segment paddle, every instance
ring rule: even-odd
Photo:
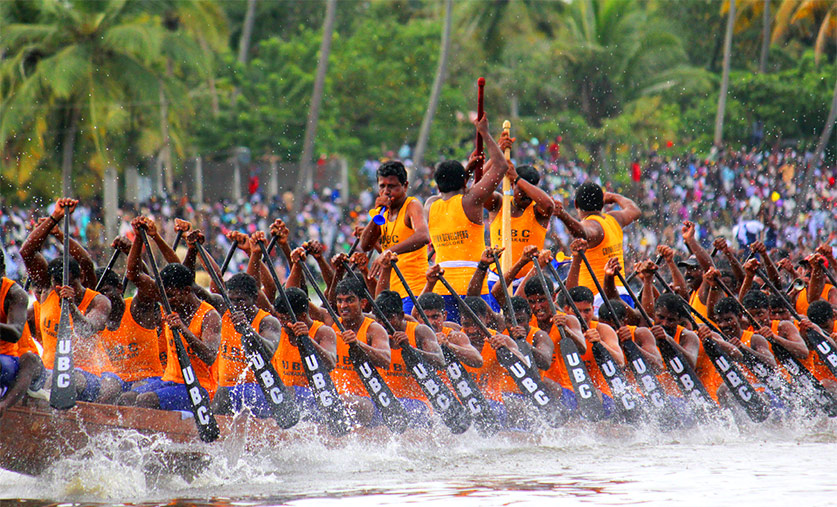
[[[623,283],[626,287],[638,274],[638,271],[635,270],[629,275]],[[659,266],[662,262],[664,258],[662,255],[657,255],[653,263]]]
[[[621,368],[615,361],[609,351],[599,342],[591,343],[594,358],[613,395],[617,409],[624,420],[632,422],[638,420],[641,416],[643,411],[641,407],[642,400],[632,388],[625,377]],[[557,283],[564,298],[578,320],[583,332],[589,328],[587,324],[571,297],[567,288],[554,266],[550,263],[547,267]]]
[[[484,435],[496,433],[500,426],[497,417],[474,380],[459,360],[454,352],[446,345],[440,344],[443,353],[447,364],[445,368],[449,379],[454,387],[461,403],[468,408],[478,431]],[[403,274],[396,264],[396,260],[394,258],[391,263],[392,268],[401,282],[423,322],[432,329],[432,325],[406,280]]]
[[[683,395],[692,405],[700,411],[710,408],[717,408],[717,405],[711,397],[696,373],[681,351],[675,346],[671,337],[666,335],[664,340],[657,340],[657,346],[660,351],[669,372],[674,379]],[[623,277],[620,271],[616,271],[616,275],[623,284],[627,292],[634,302],[642,317],[651,327],[654,323],[643,307],[639,299]]]
[[[392,432],[402,433],[407,429],[409,416],[398,399],[394,395],[377,369],[372,363],[367,353],[355,343],[348,346],[350,359],[355,370],[374,404],[380,412],[385,423]],[[335,325],[341,333],[347,330],[321,290],[307,265],[301,261],[300,265],[303,275],[310,286],[312,286],[320,299],[322,304],[333,320]]]
[[[227,252],[225,258],[221,267],[221,277],[225,274],[228,268],[229,264],[230,264],[238,246],[237,242],[233,241]]]
[[[713,338],[701,339],[706,354],[736,401],[743,407],[750,418],[756,422],[763,422],[770,414],[769,408],[743,374],[739,367],[726,355]],[[666,291],[676,295],[685,307],[712,331],[722,335],[716,326],[707,318],[702,315],[683,298],[672,289],[656,270],[654,275],[663,285]],[[686,315],[695,329],[699,328],[693,317]]]
[[[114,247],[114,251],[107,264],[105,269],[102,274],[97,281],[94,291],[99,292],[101,288],[106,273],[113,270],[113,267],[119,256],[120,250]]]
[[[75,406],[77,394],[73,377],[74,372],[72,335],[73,331],[70,319],[70,300],[61,297],[61,309],[54,357],[52,381],[50,393],[50,407],[61,410],[66,410]],[[69,259],[70,255],[69,242],[69,223],[71,207],[66,204],[63,228],[63,264],[62,285],[66,287],[69,283]]]
[[[532,345],[527,342],[525,338],[519,339],[511,335],[511,328],[518,327],[518,322],[512,305],[510,293],[504,277],[504,271],[499,258],[494,251],[492,255],[504,298],[505,302],[504,316],[510,321],[509,334],[516,342],[520,350],[524,355],[533,374],[538,374],[537,369],[534,362],[534,358],[532,350]]]
[[[184,232],[185,231],[179,230],[176,232],[176,236],[171,248],[173,252],[174,250],[175,252],[178,247],[180,242],[181,242]]]
[[[514,354],[506,347],[501,347],[495,350],[498,361],[508,372],[526,398],[532,402],[549,425],[553,427],[559,427],[565,424],[569,416],[567,408],[558,400],[551,396],[547,391],[539,376],[532,374],[525,361]],[[460,311],[464,311],[486,337],[491,336],[491,332],[467,304],[463,301],[455,290],[443,276],[439,274],[439,280],[458,304]]]
[[[477,118],[478,120],[482,118],[484,114],[484,94],[485,78],[483,77],[479,77],[477,82],[478,86],[477,113]],[[475,141],[475,150],[478,155],[483,155],[483,140],[481,134],[477,133]],[[474,181],[475,183],[479,182],[483,175],[483,163],[480,163],[474,167]]]
[[[295,337],[304,371],[314,398],[320,409],[326,416],[326,422],[331,433],[337,436],[342,436],[349,432],[353,425],[352,420],[348,415],[331,377],[318,351],[307,334]],[[298,317],[293,310],[288,299],[284,287],[280,281],[263,241],[258,241],[261,252],[279,294],[293,322],[299,322]],[[293,334],[288,327],[287,332]]]
[[[196,376],[187,351],[182,342],[179,329],[171,328],[175,349],[183,380],[189,395],[189,401],[200,439],[205,442],[213,442],[219,437],[220,433],[217,423],[209,405],[209,397],[202,394],[200,384]],[[139,233],[147,251],[162,305],[167,315],[171,314],[172,310],[152,251],[144,228],[140,228]]]
[[[263,392],[271,413],[279,426],[284,429],[288,429],[296,424],[300,419],[299,409],[293,396],[287,395],[288,390],[270,361],[271,356],[259,337],[249,324],[245,325],[235,325],[235,331],[241,335],[241,345],[256,380]],[[212,279],[230,314],[234,311],[234,307],[230,299],[224,283],[213,268],[206,250],[200,242],[194,242],[197,250]]]
[[[403,343],[401,347],[402,357],[407,368],[414,378],[435,410],[452,433],[457,434],[465,432],[471,424],[471,419],[470,415],[437,374],[436,370],[410,343]],[[360,284],[375,314],[390,336],[397,331],[372,297],[363,281],[353,269],[347,265],[347,270]]]
[[[569,377],[573,387],[573,391],[578,394],[577,402],[580,413],[586,418],[592,420],[601,420],[604,416],[604,410],[601,400],[596,394],[596,390],[585,364],[582,360],[575,342],[567,336],[565,329],[561,326],[556,326],[559,332],[560,338],[559,348]],[[538,259],[534,257],[532,261],[546,297],[548,301],[550,312],[553,316],[559,314],[553,300],[553,295],[547,283]]]

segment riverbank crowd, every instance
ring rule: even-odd
[[[693,424],[722,408],[757,422],[798,414],[837,416],[837,281],[834,169],[816,167],[812,189],[799,189],[804,154],[735,151],[665,160],[654,154],[644,168],[636,161],[630,199],[552,151],[520,147],[505,133],[493,139],[486,116],[474,122],[486,152],[473,152],[466,164],[446,159],[430,171],[408,169],[399,159],[373,164],[375,186],[353,206],[338,206],[335,196],[315,196],[290,215],[281,201],[195,207],[185,199],[175,204],[153,201],[125,213],[118,239],[102,245],[100,213],[70,197],[59,199],[39,218],[13,208],[3,213],[3,279],[0,288],[0,412],[35,398],[71,400],[193,412],[199,425],[208,425],[213,414],[230,414],[249,408],[256,417],[273,417],[285,428],[300,418],[324,423],[337,433],[353,426],[405,427],[444,424],[457,434],[474,424],[479,432],[563,425],[569,418],[631,420],[644,416],[667,426]],[[125,272],[113,269],[119,256],[125,257]]]

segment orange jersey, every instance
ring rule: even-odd
[[[807,287],[799,291],[797,298],[795,306],[798,313],[803,317],[807,316],[807,311],[810,304],[808,301],[807,292]],[[830,291],[834,286],[826,283],[824,287],[823,291],[820,297],[821,300],[828,301],[828,295]]]
[[[421,389],[409,371],[403,359],[401,348],[393,348],[391,351],[391,362],[388,368],[384,369],[379,369],[387,384],[397,398],[411,398],[424,400],[425,397]],[[409,339],[409,343],[413,348],[417,348],[416,334],[417,322],[413,322],[407,321],[405,331]]]
[[[426,283],[425,275],[428,268],[428,253],[427,245],[410,252],[398,254],[398,266],[405,278],[411,290],[415,293],[419,293]],[[416,232],[406,224],[407,207],[412,201],[420,202],[414,197],[408,197],[396,214],[394,220],[390,220],[392,210],[387,210],[387,220],[381,227],[380,245],[383,250],[388,249],[395,245],[404,242]],[[390,275],[390,289],[397,292],[403,299],[409,296],[393,269]],[[379,212],[379,207],[375,214]]]
[[[708,309],[707,305],[700,301],[699,293],[699,289],[693,292],[689,299],[689,305],[693,307],[698,313],[706,318],[711,322],[717,327],[717,326],[708,314]],[[696,319],[700,325],[699,319]]]
[[[20,339],[15,343],[7,342],[0,339],[0,354],[19,357],[26,352],[31,352],[38,354],[37,348],[34,345],[28,323],[24,323],[23,330]],[[3,276],[0,284],[0,323],[7,324],[8,320],[5,307],[6,298],[10,289],[15,285],[14,281]]]
[[[308,387],[308,380],[302,362],[298,347],[291,344],[289,335],[283,325],[281,332],[280,342],[274,355],[271,362],[279,375],[281,379],[286,386],[297,386]],[[309,330],[308,335],[314,342],[317,331],[325,324],[315,320]]]
[[[61,309],[61,302],[57,293],[52,289],[44,302],[39,306],[39,327],[43,344],[43,363],[49,369],[53,368]],[[74,367],[95,375],[100,375],[104,366],[108,366],[104,350],[98,337],[93,336],[88,340],[96,340],[91,351],[86,347],[81,347],[77,339],[73,339],[73,359]],[[79,313],[84,314],[92,301],[99,293],[92,290],[86,289],[81,302],[78,306]],[[70,325],[72,329],[72,316],[70,316]]]
[[[486,339],[480,351],[483,359],[483,366],[476,368],[463,364],[463,366],[469,373],[482,392],[486,399],[502,402],[502,392],[500,388],[500,384],[502,377],[508,374],[506,369],[497,361],[496,352]],[[490,329],[492,335],[497,333]]]
[[[683,395],[678,386],[673,376],[667,370],[656,376],[659,382],[667,395],[682,397]],[[678,326],[672,339],[679,344],[680,342],[682,332],[685,328],[681,326]],[[635,326],[629,326],[631,329],[632,339],[635,339]]]
[[[196,355],[192,349],[181,335],[181,341],[187,352],[197,380],[208,393],[213,396],[217,386],[215,376],[208,365]],[[163,328],[167,346],[167,364],[162,379],[164,381],[171,381],[180,384],[184,383],[180,365],[177,357],[173,332],[166,323]],[[200,305],[193,315],[189,323],[188,328],[199,340],[202,335],[202,325],[206,315],[215,308],[210,304],[201,300]]]
[[[712,398],[717,402],[717,391],[723,381],[711,360],[705,351],[703,340],[700,340],[700,346],[696,363],[695,372]],[[676,335],[679,341],[681,326],[678,326],[678,331]]]
[[[834,376],[826,364],[820,357],[817,351],[812,348],[809,351],[809,355],[803,363],[811,372],[817,380],[821,381],[824,379],[834,380]],[[835,320],[831,333],[837,332],[837,320]]]
[[[230,312],[226,311],[222,317],[221,330],[221,341],[217,358],[214,364],[217,368],[218,386],[229,387],[234,386],[240,383],[256,383],[253,371],[248,365],[241,339],[241,334],[236,331],[230,317]],[[249,325],[258,332],[262,320],[270,314],[262,310],[258,310]]]
[[[522,393],[514,380],[505,368],[502,368],[503,372],[499,385],[502,392]],[[533,344],[534,336],[540,329],[536,327],[530,327],[525,340],[531,347]],[[530,365],[534,370],[538,371],[537,365]]]
[[[336,342],[337,363],[336,367],[332,372],[332,378],[339,394],[343,394],[359,396],[369,396],[369,394],[360,378],[354,368],[349,353],[349,345],[344,342],[340,337],[340,332],[336,324],[332,327],[338,335]],[[368,343],[367,333],[370,325],[375,321],[371,318],[365,317],[356,334],[358,341]]]
[[[603,393],[611,396],[610,388],[600,370],[593,353],[593,343],[587,343],[586,351],[582,356],[582,360],[584,361],[590,375],[591,380],[596,387]],[[596,329],[598,325],[598,321],[591,321],[589,327],[592,329]]]
[[[458,194],[446,200],[438,199],[431,204],[428,215],[428,224],[432,243],[435,249],[436,263],[445,269],[445,277],[458,294],[462,295],[466,294],[468,285],[474,273],[485,247],[484,226],[470,221],[465,214],[462,204],[462,195]],[[450,295],[443,285],[437,284],[433,291],[438,294]],[[481,294],[488,294],[487,280],[484,280]]]
[[[132,298],[125,298],[125,309],[118,329],[112,331],[106,328],[100,333],[101,341],[110,363],[109,371],[120,377],[123,381],[131,382],[151,377],[160,377],[163,373],[163,368],[159,358],[158,338],[156,329],[146,329],[136,322],[131,313]]]
[[[535,245],[539,251],[544,247],[547,229],[539,223],[535,211],[536,205],[533,201],[523,211],[520,217],[511,216],[511,242],[512,248],[511,253],[513,261],[519,259],[522,255],[524,248],[529,245]],[[502,205],[490,225],[490,238],[492,246],[503,246],[502,229]],[[533,268],[531,262],[518,273],[517,278],[522,278]]]
[[[623,234],[622,229],[617,220],[609,214],[587,216],[586,220],[591,220],[600,224],[604,232],[604,237],[600,244],[586,251],[586,256],[598,280],[602,281],[604,277],[604,268],[608,260],[613,257],[618,258],[620,265],[624,267],[623,250]],[[579,271],[578,285],[588,287],[594,294],[598,293],[592,277],[586,265],[582,264]],[[614,282],[617,286],[621,285],[621,281],[617,278]]]
[[[560,347],[561,337],[560,333],[557,327],[553,325],[549,331],[549,335],[554,344],[554,350],[550,367],[543,373],[543,377],[548,378],[559,384],[563,388],[573,390],[572,383],[566,368],[563,355]]]

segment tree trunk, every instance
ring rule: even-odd
[[[255,17],[255,9],[257,0],[248,0],[247,8],[241,37],[239,41],[238,56],[238,62],[246,65],[251,40]]]
[[[313,152],[316,135],[319,112],[324,88],[324,82],[326,74],[336,15],[336,0],[327,0],[326,11],[323,27],[323,32],[315,81],[305,131],[303,148],[298,171],[297,180],[294,190],[294,205],[295,211],[299,209],[304,195],[310,192],[312,185]],[[295,221],[291,221],[288,227],[295,228]]]
[[[770,30],[771,26],[770,11],[770,0],[764,0],[763,13],[762,40],[761,53],[759,65],[759,73],[763,74],[767,72],[767,67],[768,55],[770,44]]]
[[[714,141],[715,146],[721,147],[723,138],[723,127],[726,102],[726,98],[729,81],[729,79],[732,39],[735,16],[735,0],[730,0],[727,24],[724,45],[723,71],[721,87],[719,95],[715,124]]]
[[[199,34],[198,39],[203,53],[212,59],[213,67],[208,77],[208,84],[211,101],[211,107],[213,116],[217,117],[220,112],[219,102],[215,79],[215,70],[214,66],[215,62],[214,54],[209,49],[208,44],[203,36]]]
[[[807,194],[807,190],[811,184],[810,179],[813,172],[812,166],[819,164],[824,152],[826,144],[830,138],[834,126],[837,119],[837,81],[835,81],[835,86],[830,110],[824,127],[814,153],[813,157],[805,170],[800,186],[797,190],[797,202],[798,206],[803,205],[806,199]]]
[[[62,187],[63,197],[72,197],[72,172],[74,149],[80,114],[79,108],[73,108],[70,114],[70,119],[64,136],[62,150]]]
[[[171,145],[169,134],[168,109],[167,99],[162,83],[160,83],[159,96],[160,97],[161,133],[163,145],[160,157],[163,166],[161,170],[165,180],[165,190],[170,196],[172,192],[173,182],[172,168]]]
[[[450,36],[452,21],[452,0],[446,0],[445,7],[446,11],[445,16],[445,23],[442,36],[442,42],[440,52],[440,56],[428,106],[423,119],[413,159],[415,168],[421,168],[423,164],[423,159],[429,138],[432,123],[438,104],[445,79],[447,63],[449,56],[451,42]]]

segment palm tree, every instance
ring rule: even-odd
[[[808,37],[816,33],[815,44],[815,60],[818,64],[820,59],[825,52],[828,41],[837,39],[837,3],[832,0],[783,0],[776,13],[775,24],[773,31],[772,40],[775,43],[781,42],[787,38],[791,31],[792,27],[796,27],[804,37]]]
[[[723,139],[723,126],[725,113],[727,90],[728,91],[733,30],[735,21],[735,0],[729,0],[729,6],[728,19],[724,42],[724,47],[723,70],[721,88],[719,93],[718,106],[716,114],[715,129],[713,142],[715,146],[720,147]]]
[[[439,61],[428,106],[421,124],[418,140],[413,161],[416,168],[421,168],[423,163],[423,159],[430,133],[431,124],[437,108],[441,93],[442,87],[444,83],[451,42],[450,37],[452,21],[452,0],[446,0],[445,7],[445,22],[443,30]]]

